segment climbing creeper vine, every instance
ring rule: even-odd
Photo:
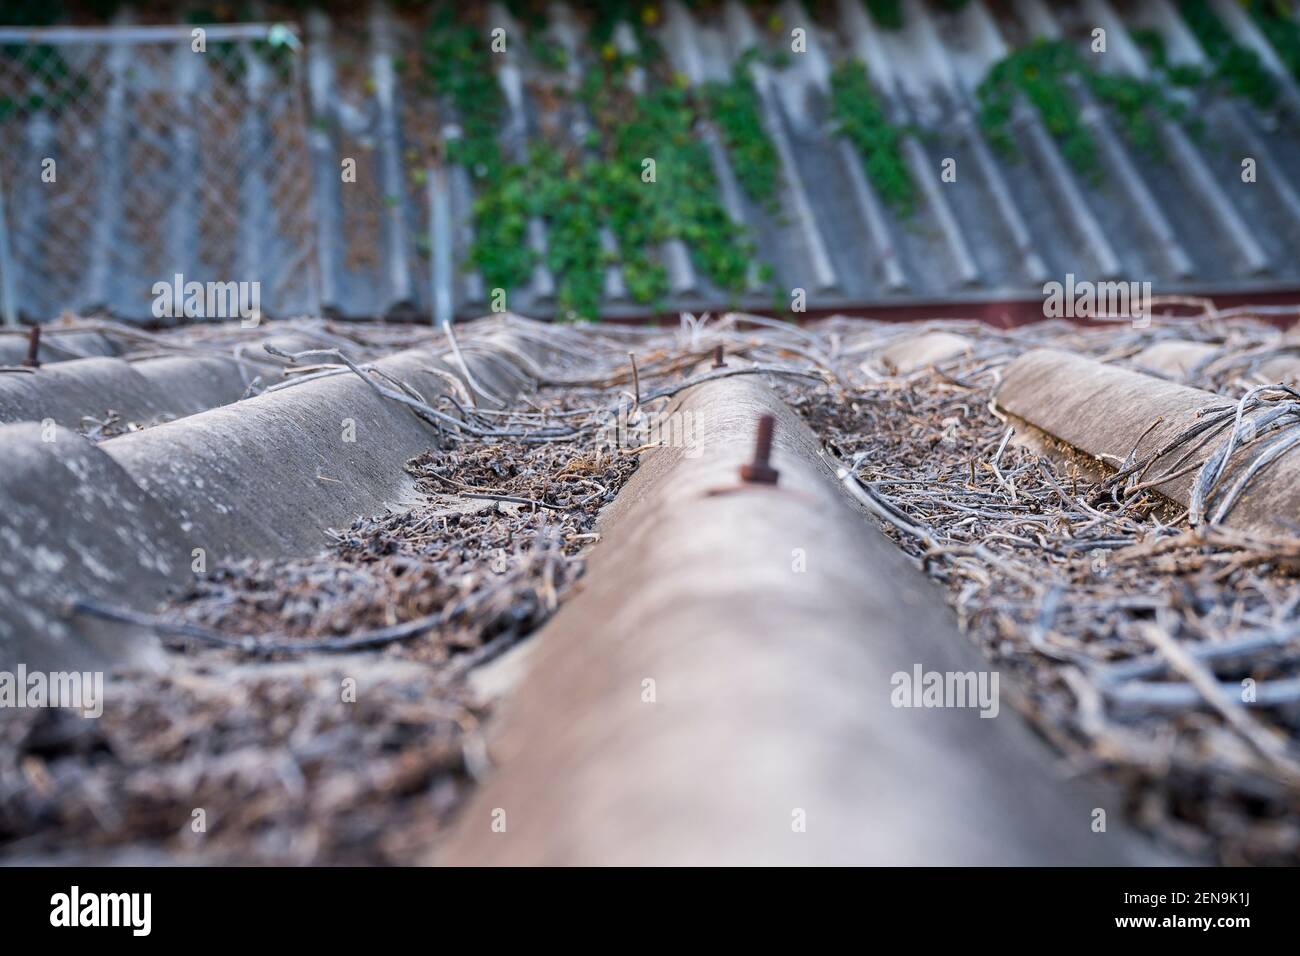
[[[729,81],[709,83],[703,91],[711,115],[719,127],[722,139],[734,160],[736,175],[742,189],[750,198],[772,211],[777,207],[778,172],[779,161],[774,147],[762,125],[758,96],[749,72],[750,64],[759,51],[750,50],[737,60]]]
[[[658,84],[643,94],[626,99],[608,95],[609,87],[590,88],[592,112],[603,132],[606,161],[615,166],[602,183],[606,208],[624,257],[646,247],[646,243],[676,238],[685,241],[701,270],[722,288],[736,293],[743,288],[754,248],[741,227],[733,223],[718,198],[718,185],[707,149],[693,131],[704,104],[691,97],[680,77],[671,82]],[[630,289],[635,279],[643,294],[649,291],[642,283],[653,280],[658,271],[629,277]],[[655,182],[642,181],[643,160],[654,159]]]
[[[1261,109],[1273,106],[1278,94],[1277,80],[1268,70],[1255,52],[1237,43],[1206,0],[1182,0],[1181,13],[1212,63],[1212,79],[1225,87],[1234,94],[1244,97]]]
[[[527,242],[527,185],[523,166],[505,163],[497,137],[506,108],[490,60],[491,55],[478,30],[457,18],[449,7],[439,7],[424,35],[422,64],[430,91],[448,99],[456,113],[463,135],[447,144],[448,159],[466,166],[473,178],[476,194],[473,211],[475,239],[469,256],[490,288],[515,289],[527,279],[535,258]]]
[[[915,206],[915,187],[908,174],[901,147],[902,130],[888,120],[881,102],[871,87],[862,63],[845,60],[836,66],[831,76],[831,114],[837,124],[838,131],[853,143],[863,158],[866,174],[884,201],[900,215],[910,214]]]
[[[1284,0],[1248,0],[1247,5],[1254,20],[1286,67],[1296,79],[1300,81],[1300,23],[1296,22],[1294,7]]]
[[[540,143],[532,151],[528,174],[532,211],[546,220],[548,226],[547,265],[557,279],[557,315],[564,319],[598,318],[603,289],[605,261],[601,248],[598,224],[601,217],[598,199],[589,185],[596,174],[592,163],[566,157],[552,146]]]
[[[1126,137],[1138,148],[1158,156],[1160,145],[1153,115],[1180,116],[1181,108],[1166,97],[1156,82],[1123,75],[1103,73],[1089,65],[1068,41],[1039,39],[999,60],[977,89],[980,123],[991,143],[1005,152],[1015,152],[1009,128],[1017,95],[1023,95],[1039,114],[1049,134],[1057,141],[1065,157],[1075,169],[1095,180],[1101,173],[1097,147],[1081,119],[1070,85],[1071,76],[1082,81],[1098,100],[1110,107]]]

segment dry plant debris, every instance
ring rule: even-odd
[[[519,338],[537,338],[551,356],[543,368],[518,348],[514,357],[534,376],[534,389],[499,409],[466,393],[423,401],[404,383],[372,371],[365,363],[398,349],[427,344],[467,355],[481,347],[474,324],[447,340],[420,329],[284,322],[276,331],[305,333],[322,348],[291,355],[272,351],[287,366],[278,390],[314,375],[353,374],[430,424],[429,449],[405,464],[424,496],[413,508],[365,517],[331,533],[331,545],[312,558],[223,562],[155,615],[81,602],[79,612],[123,620],[157,632],[170,652],[167,672],[129,671],[114,676],[99,721],[60,712],[20,711],[0,722],[0,855],[20,859],[274,863],[407,863],[420,859],[488,761],[479,728],[488,707],[468,691],[463,677],[532,632],[552,614],[582,573],[585,551],[597,540],[593,521],[636,468],[638,452],[651,447],[651,417],[691,381],[772,369],[821,380],[823,374],[754,342],[754,354],[778,363],[712,371],[694,369],[708,352],[655,330],[514,326]],[[123,326],[132,342],[171,351],[261,347],[247,333],[228,327],[146,334]],[[494,340],[491,348],[511,352],[509,342]],[[88,323],[114,333],[114,324]]]
[[[1221,360],[1200,381],[1233,402],[1249,396],[1260,360],[1292,348],[1271,325],[1196,303],[1198,317],[1085,329],[1054,321],[1004,334],[973,323],[935,322],[924,327],[959,332],[975,342],[969,353],[909,374],[896,374],[874,358],[884,347],[920,327],[835,319],[804,328],[748,316],[684,317],[680,330],[554,328],[545,337],[557,360],[535,373],[536,392],[502,412],[463,400],[416,401],[397,383],[368,376],[371,385],[431,423],[429,451],[406,464],[425,496],[415,508],[357,520],[314,559],[223,564],[153,620],[174,652],[171,672],[121,674],[102,720],[91,724],[50,712],[0,722],[0,844],[11,857],[104,848],[242,862],[407,862],[420,856],[482,768],[481,706],[460,678],[539,626],[578,579],[596,516],[635,468],[638,428],[688,383],[729,374],[760,374],[772,381],[818,433],[850,492],[944,589],[962,628],[1009,677],[1002,687],[1075,773],[1103,772],[1125,784],[1132,818],[1181,848],[1227,863],[1293,863],[1300,854],[1300,587],[1300,536],[1266,541],[1212,523],[1195,529],[1129,475],[1104,478],[1043,457],[1015,437],[991,403],[1002,366],[1029,347],[1049,346],[1120,362],[1158,340],[1189,339],[1220,345]],[[322,343],[325,373],[369,375],[357,351],[336,339]],[[363,653],[335,654],[351,636],[385,634]],[[614,421],[630,426],[624,449],[605,444]],[[706,360],[720,344],[729,367],[710,372]],[[194,834],[190,815],[206,807],[208,832]],[[1241,681],[1254,681],[1255,702],[1241,704]],[[356,703],[342,702],[340,686],[355,679]],[[212,635],[241,635],[223,646]]]
[[[167,674],[128,673],[107,685],[104,716],[92,721],[62,710],[20,711],[0,723],[0,836],[7,856],[132,863],[191,858],[210,863],[395,863],[408,861],[414,848],[427,845],[466,785],[466,753],[478,745],[476,711],[432,669],[385,667],[337,658],[310,667],[263,664],[252,670],[213,659],[176,660]],[[340,689],[348,678],[358,681],[355,701],[345,701]]]
[[[899,333],[885,327],[868,334],[834,322],[821,329],[824,354],[838,354],[843,392],[788,390],[787,397],[825,441],[828,453],[845,466],[847,481],[894,540],[945,588],[963,630],[980,645],[995,666],[1014,675],[1015,703],[1078,773],[1104,770],[1125,784],[1135,821],[1187,850],[1228,864],[1295,862],[1300,855],[1300,592],[1295,577],[1300,536],[1266,540],[1211,523],[1194,528],[1148,489],[1125,490],[1142,464],[1099,481],[1067,462],[1049,460],[1014,437],[991,403],[1001,367],[1023,349],[1054,346],[1113,361],[1163,338],[1201,339],[1271,354],[1286,347],[1277,330],[1262,323],[1206,317],[1134,329],[1126,325],[1090,331],[1049,323],[1005,335],[970,325],[952,329],[976,340],[970,353],[904,376],[861,361]],[[1213,383],[1228,397],[1251,397],[1250,363],[1222,364],[1238,371]]]
[[[316,557],[282,561],[244,560],[216,566],[156,616],[138,616],[162,635],[173,652],[166,674],[143,670],[118,674],[107,687],[103,717],[89,721],[64,711],[17,711],[0,722],[0,851],[10,857],[145,861],[165,855],[208,862],[403,863],[419,858],[487,760],[478,728],[484,709],[460,680],[468,670],[502,652],[549,617],[580,575],[596,516],[635,469],[637,456],[598,446],[592,428],[567,441],[535,444],[430,431],[430,449],[406,464],[424,495],[412,509],[359,518]],[[528,430],[539,416],[566,415],[575,403],[605,405],[609,388],[569,386],[541,390],[517,410],[493,417],[495,431]],[[368,654],[328,655],[356,635],[418,624],[401,638],[374,642]]]

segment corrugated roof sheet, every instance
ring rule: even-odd
[[[1178,92],[1195,123],[1158,118],[1159,155],[1137,149],[1119,132],[1120,118],[1080,87],[1074,101],[1099,151],[1100,176],[1080,175],[1034,109],[1019,103],[1010,128],[1020,156],[1014,162],[993,149],[980,127],[976,88],[996,61],[1036,37],[1065,38],[1086,52],[1093,29],[1105,28],[1109,47],[1095,62],[1101,70],[1157,79],[1137,31],[1154,31],[1175,63],[1205,63],[1207,56],[1184,17],[1168,0],[1050,5],[1042,0],[948,4],[903,0],[901,30],[878,27],[860,0],[842,0],[816,9],[790,0],[773,6],[780,30],[735,0],[698,12],[669,0],[649,28],[675,69],[694,85],[726,77],[745,50],[787,48],[790,29],[806,29],[807,51],[750,67],[765,130],[779,156],[781,188],[774,213],[738,189],[733,157],[707,123],[696,130],[709,144],[723,207],[755,237],[758,260],[773,269],[770,285],[754,281],[738,297],[710,285],[687,245],[672,239],[656,251],[669,274],[668,309],[789,306],[791,289],[804,289],[808,309],[1038,297],[1045,281],[1071,273],[1092,278],[1152,282],[1155,292],[1275,291],[1300,287],[1300,126],[1300,93],[1280,58],[1250,16],[1229,0],[1209,3],[1236,42],[1256,53],[1279,87],[1279,102],[1267,111],[1205,89]],[[301,25],[300,75],[305,107],[257,133],[274,141],[298,135],[283,125],[306,124],[306,136],[279,151],[309,215],[288,229],[283,196],[262,185],[225,194],[230,221],[257,224],[265,253],[240,273],[288,271],[304,281],[264,293],[267,312],[316,311],[359,317],[408,312],[475,315],[490,307],[486,285],[468,262],[473,235],[472,178],[464,169],[428,166],[457,124],[401,65],[416,59],[424,23],[375,4],[363,14],[309,12]],[[920,197],[914,213],[899,216],[876,192],[854,147],[838,133],[830,114],[831,67],[846,58],[861,61],[891,121],[905,130],[901,153]],[[555,104],[538,100],[533,82],[541,69],[526,43],[512,42],[496,69],[509,111],[501,139],[508,154],[521,159]],[[53,297],[19,275],[17,310],[31,318],[101,304],[83,283]],[[577,76],[594,57],[579,13],[560,2],[547,7],[547,30],[568,52]],[[540,264],[507,303],[514,312],[547,318],[555,309],[556,279]],[[602,309],[605,316],[646,314],[614,267],[609,270]],[[53,266],[80,274],[97,262],[96,243],[135,241],[112,231],[96,233]],[[14,179],[12,154],[4,167],[13,242],[15,210],[38,184]],[[481,22],[501,25],[517,40],[527,29],[500,4],[491,4]],[[111,143],[115,112],[109,106],[86,117],[98,142]],[[148,319],[149,295],[113,299],[114,312]],[[340,183],[340,156],[358,159],[358,183]],[[534,220],[528,241],[543,250],[547,224]],[[1247,156],[1257,163],[1258,182],[1242,182],[1241,163]],[[939,178],[946,159],[956,160],[956,182]]]

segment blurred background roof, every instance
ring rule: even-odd
[[[1266,293],[1300,289],[1300,92],[1300,31],[1292,7],[1219,0],[937,2],[669,3],[494,3],[463,12],[415,4],[188,7],[105,5],[89,10],[7,5],[0,41],[0,189],[3,193],[0,290],[8,315],[38,321],[68,309],[152,321],[158,281],[260,281],[261,308],[270,314],[471,316],[500,305],[534,317],[614,317],[722,307],[836,309],[1040,298],[1045,281],[1076,277],[1152,283],[1157,292]],[[194,56],[192,24],[207,24],[205,59]],[[654,183],[641,179],[647,157],[658,162]]]

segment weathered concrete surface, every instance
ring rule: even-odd
[[[132,421],[149,421],[163,414],[157,390],[121,358],[98,357],[62,362],[43,367],[31,373],[10,373],[0,376],[0,422],[42,421],[48,418],[69,429],[77,429],[85,415],[103,420],[112,409]]]
[[[1255,370],[1257,375],[1265,381],[1274,382],[1280,382],[1294,387],[1300,384],[1300,354],[1299,355],[1281,356],[1265,361]]]
[[[310,553],[326,543],[325,530],[408,500],[416,491],[402,464],[434,443],[434,432],[403,406],[381,398],[351,372],[320,379],[92,445],[74,433],[55,427],[53,443],[43,442],[40,424],[0,425],[0,546],[0,656],[14,662],[89,667],[127,659],[157,645],[153,641],[123,640],[119,627],[88,619],[64,620],[61,611],[69,597],[84,596],[147,611],[191,574],[192,548],[204,548],[207,568],[223,557],[258,557]],[[413,350],[380,360],[376,365],[433,400],[450,386],[435,370],[456,373],[431,350]],[[515,398],[518,381],[480,352],[467,358],[474,375],[506,400]],[[156,381],[185,376],[183,364],[162,358],[143,377]],[[356,442],[344,440],[350,418]]]
[[[1133,863],[1154,859],[1113,825],[1107,834],[1090,833],[1091,808],[1121,809],[1114,798],[1053,778],[1045,751],[1005,702],[992,720],[971,709],[903,709],[890,704],[895,672],[989,670],[956,628],[934,587],[858,511],[817,456],[815,437],[766,387],[734,378],[690,389],[676,410],[694,415],[704,453],[691,459],[679,447],[652,452],[601,520],[602,536],[580,590],[541,634],[516,695],[507,705],[489,744],[498,769],[467,807],[434,861],[450,864],[934,864]],[[781,473],[779,488],[735,487],[738,466],[751,453],[756,416],[765,411],[778,416],[774,465]]]
[[[264,375],[264,381],[270,384],[281,379],[281,372],[285,365],[285,360],[266,351],[267,345],[289,355],[299,352],[327,347],[318,338],[300,333],[279,333],[242,342],[231,348],[231,354],[244,364],[246,373]]]
[[[965,336],[943,331],[932,331],[913,336],[908,336],[888,346],[880,352],[879,359],[885,366],[903,374],[929,367],[934,364],[969,352],[973,346],[973,341]]]
[[[1185,341],[1166,341],[1156,343],[1140,351],[1132,357],[1131,364],[1141,370],[1150,372],[1175,380],[1183,380],[1190,371],[1203,361],[1220,351],[1220,347],[1205,343]]]
[[[1036,350],[1020,356],[1005,369],[996,400],[1002,411],[1065,444],[1068,450],[1113,468],[1135,450],[1139,458],[1155,451],[1198,422],[1198,411],[1229,407],[1232,403],[1215,394],[1057,350]],[[1292,450],[1257,475],[1224,523],[1243,530],[1274,534],[1294,534],[1300,523],[1300,451]],[[1153,489],[1186,508],[1196,471],[1160,484]],[[1211,455],[1223,438],[1203,442],[1182,464],[1199,464]],[[1186,449],[1179,450],[1147,473],[1153,479],[1174,464]],[[1242,471],[1240,463],[1228,467],[1224,480],[1230,487]]]
[[[117,625],[64,617],[65,602],[77,596],[144,606],[162,599],[168,586],[181,582],[190,571],[189,551],[171,518],[106,454],[75,433],[58,427],[46,434],[38,424],[0,425],[0,501],[5,502],[0,514],[0,670],[25,662],[29,669],[90,668],[145,652],[151,644],[127,640],[127,633]]]
[[[379,396],[355,374],[347,373],[311,381],[105,442],[102,447],[172,515],[193,547],[203,547],[211,560],[234,556],[280,556],[310,551],[326,544],[325,529],[348,526],[359,514],[408,505],[415,497],[415,485],[403,466],[408,459],[432,446],[435,432],[403,405]],[[409,384],[430,400],[447,391],[447,383],[429,370],[455,371],[431,350],[409,350],[376,362],[376,367]],[[477,356],[467,358],[475,376],[511,398],[516,388],[495,368]]]
[[[73,360],[44,366],[31,373],[10,373],[0,376],[0,423],[53,420],[64,428],[77,429],[86,415],[102,421],[111,412],[117,412],[124,420],[148,424],[159,420],[181,417],[240,399],[247,385],[236,362],[220,358],[177,356],[142,360],[132,363],[119,358],[102,357]]]
[[[245,375],[234,360],[213,356],[164,356],[130,362],[132,368],[155,388],[170,415],[181,417],[237,401],[243,397],[248,385]]]
[[[212,561],[233,556],[277,556],[309,551],[324,545],[326,527],[345,525],[366,509],[406,505],[414,495],[414,484],[401,466],[418,448],[430,446],[434,434],[408,410],[381,398],[354,375],[338,375],[261,396],[105,442],[102,447],[176,520],[192,546],[204,548]]]
[[[1146,371],[1177,381],[1185,381],[1194,369],[1212,359],[1208,368],[1212,369],[1222,363],[1233,363],[1233,352],[1225,352],[1221,346],[1205,343],[1185,341],[1165,341],[1149,346],[1133,356],[1130,363],[1139,370]],[[1253,371],[1254,377],[1260,381],[1285,383],[1294,386],[1300,381],[1300,355],[1281,355],[1262,362]]]
[[[120,351],[109,338],[97,332],[79,331],[60,332],[47,326],[42,328],[42,335],[38,356],[41,363],[56,363],[84,357],[117,355]],[[18,365],[26,358],[28,346],[27,332],[20,334],[0,333],[0,365]]]

